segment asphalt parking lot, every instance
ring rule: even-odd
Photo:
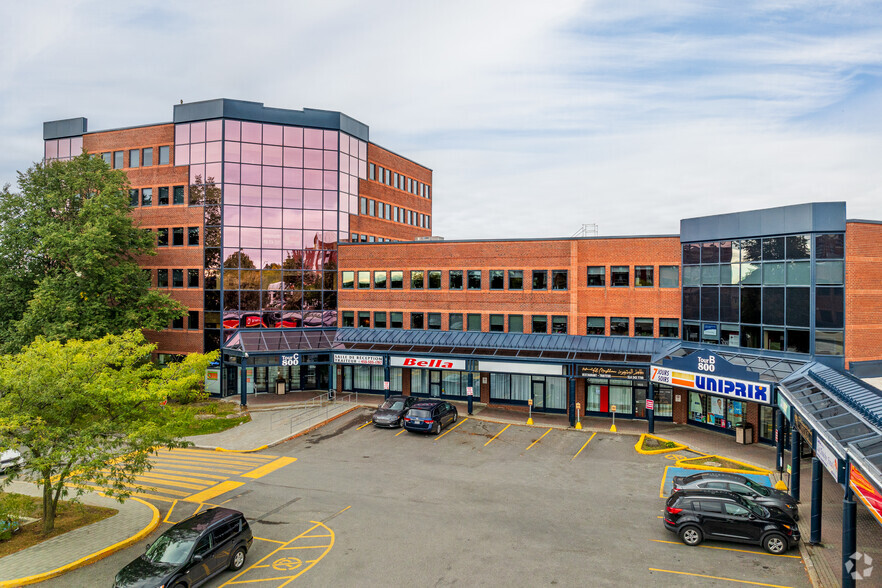
[[[667,458],[637,454],[633,436],[499,424],[463,418],[439,437],[362,425],[371,413],[359,410],[303,437],[265,451],[272,456],[297,458],[288,465],[214,499],[213,503],[245,511],[256,539],[243,571],[235,575],[227,571],[212,582],[212,586],[368,585],[449,585],[728,586],[745,585],[806,587],[811,585],[797,549],[779,557],[767,554],[758,547],[711,542],[690,549],[664,528],[660,518],[664,503],[658,493]],[[143,551],[142,544],[48,584],[59,585],[111,584],[114,571]],[[165,513],[170,522],[186,516],[196,505],[182,504]]]

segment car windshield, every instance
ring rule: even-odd
[[[404,402],[400,400],[386,400],[380,407],[381,409],[400,410],[404,409]]]
[[[763,496],[769,496],[770,494],[769,490],[765,487],[747,478],[746,485],[759,494]]]
[[[762,517],[769,517],[769,512],[766,508],[762,506],[757,504],[751,500],[743,497],[744,503],[751,512],[757,516]]]
[[[156,540],[147,550],[145,556],[150,561],[156,563],[181,564],[186,562],[188,556],[193,546],[198,538],[198,533],[188,529],[170,529]]]

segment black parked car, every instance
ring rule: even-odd
[[[708,539],[748,543],[760,545],[770,553],[781,554],[798,544],[800,536],[797,526],[788,515],[777,510],[773,511],[754,502],[750,499],[732,492],[716,490],[680,490],[667,499],[664,515],[664,525],[670,531],[677,533],[686,545],[695,546]]]
[[[252,544],[253,538],[249,525],[241,512],[225,508],[215,507],[199,513],[174,525],[147,547],[146,553],[127,565],[116,576],[113,588],[193,588],[201,585],[225,569],[238,570],[244,566],[246,555]]]
[[[779,509],[792,517],[795,521],[799,519],[798,506],[796,500],[785,492],[759,484],[744,476],[732,473],[708,471],[683,477],[675,476],[673,480],[673,492],[685,489],[708,489],[727,490],[747,497],[757,504],[774,509]]]
[[[413,405],[404,416],[404,428],[409,431],[433,432],[438,435],[445,425],[453,423],[458,419],[457,408],[448,401],[434,400],[421,400]]]
[[[403,426],[404,422],[404,413],[419,399],[415,397],[395,396],[390,396],[377,410],[374,414],[372,420],[374,425],[380,427],[396,427]]]

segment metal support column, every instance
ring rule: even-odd
[[[775,437],[776,443],[776,468],[779,473],[784,470],[784,416],[782,410],[777,410]]]
[[[568,403],[569,425],[571,427],[575,427],[576,422],[575,387],[576,382],[574,377],[571,374],[568,379]]]
[[[812,480],[811,503],[811,516],[810,535],[809,544],[815,545],[821,542],[822,512],[823,472],[822,464],[817,457],[812,457]]]
[[[389,357],[385,355],[384,360],[384,398],[388,399],[391,393],[391,383],[390,374]]]
[[[240,374],[240,403],[243,408],[247,408],[247,364],[248,354],[244,353],[240,366],[241,373]]]
[[[855,579],[852,575],[854,563],[852,556],[857,552],[856,521],[856,503],[853,498],[853,492],[850,486],[850,465],[847,461],[846,468],[845,495],[843,502],[842,533],[842,575],[841,579],[843,588],[855,588]]]
[[[800,440],[801,436],[798,430],[794,426],[791,429],[791,467],[790,494],[798,503],[800,500]]]
[[[654,434],[654,389],[653,383],[651,380],[648,385],[647,396],[647,400],[650,401],[649,403],[653,408],[647,408],[646,412],[648,423],[648,434]]]
[[[472,390],[472,394],[467,395],[467,405],[468,415],[473,415],[473,400],[474,396],[473,379],[473,372],[469,370],[467,380],[467,384],[468,390]]]

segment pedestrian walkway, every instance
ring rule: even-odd
[[[80,500],[86,504],[117,509],[117,514],[92,524],[55,537],[29,548],[2,558],[0,568],[0,588],[8,588],[34,583],[60,575],[66,572],[92,563],[145,537],[159,525],[159,513],[156,508],[146,502],[138,500],[128,500],[123,503],[92,492],[83,495]],[[37,485],[17,481],[9,484],[4,491],[34,496],[42,496],[42,491]]]

